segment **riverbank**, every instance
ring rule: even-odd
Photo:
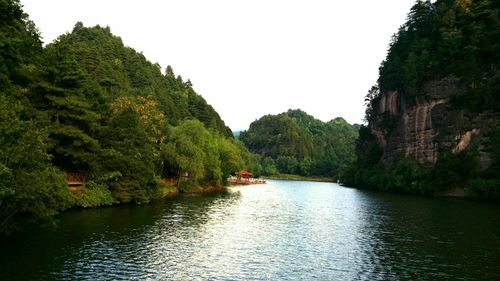
[[[219,193],[223,193],[228,191],[227,186],[209,186],[203,187],[199,186],[191,187],[187,189],[181,189],[176,186],[170,185],[163,185],[157,192],[153,197],[151,201],[162,200],[160,199],[170,198],[178,196],[182,194],[206,194]]]
[[[202,194],[219,193],[226,192],[228,191],[227,186],[208,186],[206,187],[192,187],[187,190],[178,191],[177,195],[178,194],[182,193],[187,194]]]
[[[153,197],[153,200],[167,198],[175,196],[179,194],[179,191],[177,187],[172,185],[163,185],[157,192],[156,196]]]
[[[71,192],[74,199],[74,205],[62,211],[81,208],[85,209],[89,209],[112,206],[116,206],[124,204],[130,204],[131,202],[122,203],[113,198],[110,192],[105,189],[101,186],[90,185],[89,187],[72,191]],[[227,187],[223,186],[205,186],[207,187],[196,186],[183,189],[173,185],[161,184],[161,186],[155,190],[146,203],[178,196],[181,194],[206,194],[227,192]]]
[[[280,174],[278,175],[261,177],[265,179],[278,180],[283,180],[302,181],[323,182],[336,182],[335,178],[329,177],[312,177],[296,175],[286,174]]]

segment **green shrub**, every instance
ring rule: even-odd
[[[500,182],[496,179],[491,179],[477,178],[470,181],[469,186],[472,197],[479,199],[485,199],[500,200]]]
[[[113,204],[117,202],[113,198],[111,193],[108,188],[104,185],[98,184],[92,181],[88,181],[84,189],[80,191],[73,193],[75,200],[75,205],[80,207],[87,208],[91,207],[108,206]]]

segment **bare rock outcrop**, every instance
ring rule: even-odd
[[[456,154],[461,152],[473,145],[479,146],[481,168],[487,168],[490,162],[488,153],[483,153],[484,136],[491,124],[485,124],[482,120],[492,120],[491,116],[487,117],[471,114],[465,110],[458,110],[449,104],[450,98],[461,90],[455,79],[448,77],[439,81],[433,81],[424,85],[419,93],[413,97],[406,97],[396,91],[390,91],[382,93],[377,106],[377,111],[370,122],[369,126],[379,145],[383,149],[382,162],[386,165],[390,165],[397,156],[408,156],[429,167],[435,166],[440,153],[447,149]]]
[[[477,128],[474,129],[469,131],[468,131],[458,137],[458,144],[452,149],[452,153],[455,154],[457,154],[461,152],[469,146],[471,142],[472,136],[478,136],[481,130]]]

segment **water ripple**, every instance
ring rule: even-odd
[[[23,250],[31,255],[19,255],[9,268],[0,268],[8,276],[24,277],[29,280],[276,280],[490,280],[500,279],[500,236],[498,206],[452,201],[367,192],[341,187],[335,184],[274,181],[267,185],[234,188],[230,194],[207,196],[188,196],[140,207],[113,208],[70,213],[63,216],[58,230],[54,232],[39,232],[38,242],[33,242]],[[19,271],[15,265],[29,259],[38,260],[31,270]],[[2,264],[9,264],[9,260],[0,255]],[[16,252],[6,247],[6,254]]]

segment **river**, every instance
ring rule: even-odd
[[[0,241],[0,280],[240,280],[500,280],[500,205],[441,198],[426,198],[359,190],[328,183],[281,181],[271,181],[266,185],[233,187],[228,194],[181,196],[143,206],[130,206],[85,210],[74,210],[62,214],[57,228],[36,228],[25,231],[7,240]]]

